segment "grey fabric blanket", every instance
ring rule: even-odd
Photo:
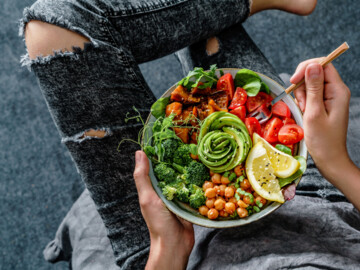
[[[286,203],[274,213],[255,223],[246,226],[228,229],[211,229],[195,226],[196,242],[188,264],[188,269],[360,269],[360,213],[346,199],[342,194],[321,176],[310,157],[308,161],[308,169],[304,175],[297,189],[297,194],[294,199]],[[109,240],[106,235],[106,230],[91,198],[87,190],[85,190],[65,218],[59,228],[54,240],[50,242],[44,251],[45,259],[52,262],[63,260],[70,260],[73,269],[85,269],[89,270],[106,269],[118,269],[115,263]],[[348,135],[348,147],[350,155],[356,164],[360,166],[360,98],[352,98],[350,106],[350,117]]]

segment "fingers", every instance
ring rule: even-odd
[[[149,175],[149,162],[146,155],[143,151],[137,151],[135,156],[136,164],[134,172],[134,176],[135,182],[138,192],[140,201],[144,198],[146,200],[145,196],[153,196],[153,195],[157,196],[152,186]]]
[[[324,100],[324,73],[323,69],[321,65],[317,63],[311,63],[306,67],[305,72],[305,76],[306,98],[306,105],[309,111],[314,115],[319,115],[325,112],[325,108],[323,98]]]
[[[305,75],[305,71],[307,66],[312,63],[319,63],[325,58],[323,57],[319,57],[321,58],[316,58],[307,60],[299,64],[294,73],[290,79],[291,84],[295,84],[299,82],[303,79]]]
[[[324,79],[326,83],[330,83],[343,84],[343,82],[338,72],[333,65],[333,64],[330,63],[324,67],[324,71],[325,75]]]
[[[305,86],[304,84],[300,86],[295,90],[294,89],[294,94],[300,108],[302,112],[304,112],[306,105],[306,97]]]

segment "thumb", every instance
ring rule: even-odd
[[[135,155],[135,159],[136,163],[134,172],[133,176],[134,176],[136,186],[138,191],[139,197],[149,192],[155,192],[152,187],[149,175],[149,162],[146,155],[143,151],[137,151]]]
[[[323,69],[321,65],[317,63],[312,63],[307,66],[305,73],[306,98],[306,105],[307,109],[311,111],[315,111],[318,113],[325,112],[324,101],[323,102],[324,90],[324,73]]]

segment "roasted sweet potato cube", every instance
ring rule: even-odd
[[[180,85],[176,87],[176,88],[171,94],[171,100],[172,100],[184,103],[185,104],[190,104],[199,103],[200,101],[200,97],[195,97],[190,94],[185,87],[184,87]]]
[[[189,142],[189,133],[190,129],[188,128],[175,128],[174,126],[174,131],[177,136],[186,144],[190,143]]]
[[[182,111],[182,106],[184,106],[180,103],[178,102],[174,102],[172,103],[167,105],[166,108],[166,116],[168,116],[172,113],[176,114],[176,116],[177,116],[181,115]]]

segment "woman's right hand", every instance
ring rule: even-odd
[[[346,139],[348,124],[350,94],[349,90],[340,77],[333,65],[329,64],[323,68],[319,63],[321,58],[306,61],[300,64],[291,79],[291,83],[296,83],[305,77],[305,83],[294,92],[295,96],[301,109],[304,113],[303,118],[304,123],[305,141],[308,149],[316,164],[324,169],[340,159],[347,159],[348,157],[346,146]]]
[[[305,77],[305,84],[296,89],[294,94],[301,109],[304,113],[303,117],[305,142],[309,152],[322,175],[330,182],[343,192],[346,197],[360,210],[360,199],[357,194],[360,194],[360,171],[349,157],[346,146],[346,139],[348,126],[350,91],[340,77],[333,65],[329,64],[323,68],[319,63],[322,58],[308,60],[300,64],[290,80],[293,84],[298,83],[301,79]]]

